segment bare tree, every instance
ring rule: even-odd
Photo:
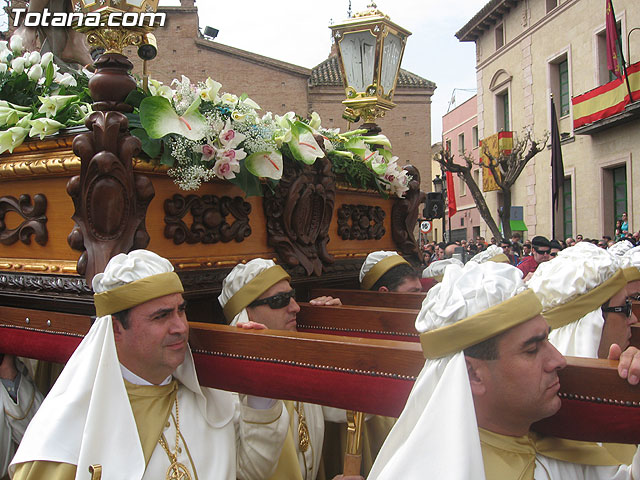
[[[484,144],[480,152],[488,158],[488,166],[502,194],[502,203],[499,213],[499,219],[503,225],[504,233],[501,232],[488,206],[480,186],[476,182],[472,175],[473,165],[483,165],[482,159],[475,161],[467,152],[463,152],[463,164],[454,162],[454,157],[448,150],[444,149],[434,155],[434,159],[439,163],[444,171],[449,171],[463,178],[470,191],[480,214],[488,226],[495,238],[511,238],[510,214],[512,201],[511,196],[511,189],[514,184],[530,160],[547,146],[548,132],[541,139],[536,141],[531,132],[527,129],[520,139],[516,140],[510,154],[501,153],[494,157]]]

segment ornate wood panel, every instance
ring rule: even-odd
[[[344,240],[364,240],[373,239],[378,240],[382,238],[386,232],[383,222],[386,215],[385,211],[381,207],[375,206],[344,204],[337,210],[338,220],[338,234]]]
[[[404,198],[397,198],[393,206],[391,214],[392,234],[395,243],[399,252],[404,255],[413,257],[420,263],[423,255],[419,249],[413,232],[417,225],[417,221],[419,213],[419,208],[426,198],[426,194],[420,191],[420,174],[416,167],[408,165],[403,168],[412,178],[409,183],[409,189],[406,193]]]
[[[47,201],[46,196],[42,194],[36,194],[32,204],[30,195],[26,194],[21,194],[18,200],[12,196],[8,196],[0,197],[0,242],[5,245],[11,245],[19,240],[28,246],[31,242],[32,234],[39,245],[46,245],[48,238],[48,234],[46,226],[47,219],[46,215]],[[5,222],[5,217],[8,212],[13,212],[24,218],[18,227],[12,229],[8,229]]]
[[[240,196],[232,197],[226,196],[220,197],[213,195],[191,195],[185,196],[176,193],[171,199],[166,199],[164,203],[165,217],[165,237],[173,240],[177,246],[185,242],[189,244],[202,243],[206,244],[235,241],[240,243],[247,237],[251,235],[251,228],[249,224],[249,215],[251,211],[251,205]],[[187,214],[191,214],[193,221],[189,227],[183,219]],[[230,214],[235,219],[231,224],[226,220]]]
[[[263,205],[267,222],[268,243],[275,248],[282,262],[291,267],[302,266],[307,275],[321,275],[325,266],[334,262],[334,258],[327,252],[327,244],[329,240],[329,227],[332,216],[336,192],[335,176],[331,169],[331,163],[326,157],[317,159],[313,165],[302,165],[285,157],[283,176],[279,183],[273,190],[266,188]]]

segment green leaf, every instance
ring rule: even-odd
[[[142,150],[151,158],[157,158],[160,154],[162,150],[162,145],[163,143],[161,139],[154,139],[150,138],[145,130],[141,128],[131,129],[131,134],[137,137],[141,140],[142,146]]]
[[[163,148],[162,155],[160,159],[160,163],[163,165],[173,166],[174,164],[174,159],[172,156],[171,151],[167,143],[163,141]]]
[[[48,88],[51,84],[53,80],[54,76],[54,70],[53,61],[51,61],[47,66],[45,74],[45,81],[44,85]]]
[[[140,89],[135,89],[128,94],[124,102],[136,108],[139,108],[142,101],[148,96],[145,92]]]
[[[263,196],[262,186],[260,180],[249,172],[246,167],[244,161],[240,161],[241,166],[240,171],[234,178],[229,180],[229,181],[243,190],[247,197],[256,196]]]
[[[130,129],[139,128],[143,128],[140,120],[140,116],[138,114],[134,113],[125,113],[125,115],[128,119],[129,123],[129,127]]]

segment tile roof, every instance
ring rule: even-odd
[[[313,68],[309,81],[311,86],[342,86],[342,78],[338,61],[338,57],[334,55],[330,57],[326,60]],[[400,71],[397,87],[402,88],[429,88],[436,89],[435,83],[401,68]]]

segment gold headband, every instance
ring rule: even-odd
[[[501,252],[488,260],[494,262],[499,263],[510,263],[509,259],[506,254],[502,253]]]
[[[568,302],[557,306],[543,313],[543,315],[551,327],[554,329],[560,328],[580,319],[588,313],[594,311],[612,297],[626,285],[627,281],[622,270],[618,270],[613,276],[601,284],[584,294],[579,296]]]
[[[635,281],[640,280],[640,269],[634,266],[635,267],[627,267],[623,269],[623,271],[625,278],[628,284],[629,283]]]
[[[134,281],[107,291],[94,294],[94,302],[97,316],[104,316],[123,311],[157,298],[176,293],[184,293],[184,288],[178,276],[175,272],[165,272]]]
[[[392,268],[398,265],[405,264],[410,265],[402,256],[396,254],[384,258],[378,262],[365,274],[361,283],[361,289],[366,290],[370,290],[377,281],[387,272]]]
[[[283,268],[277,264],[261,272],[237,291],[229,300],[223,308],[223,312],[227,321],[231,322],[235,316],[266,291],[281,280],[290,280],[291,278]]]
[[[497,305],[450,325],[420,334],[420,339],[424,356],[428,359],[436,359],[450,355],[482,342],[535,317],[542,312],[542,306],[539,299],[532,290],[528,289],[523,292]]]

